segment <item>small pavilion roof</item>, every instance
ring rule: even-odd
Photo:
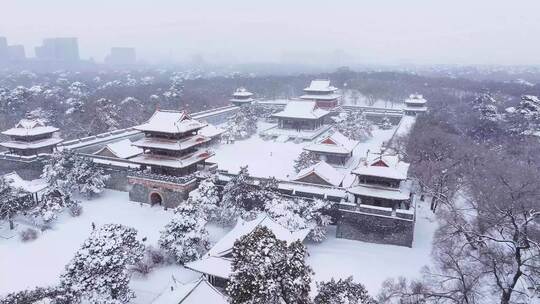
[[[104,147],[98,151],[94,153],[98,155],[106,150],[113,154],[115,157],[125,159],[141,154],[143,150],[137,147],[132,145],[132,143],[129,139],[125,139],[120,141],[108,144]]]
[[[20,141],[16,140],[8,141],[0,143],[0,147],[1,146],[11,149],[23,150],[28,149],[37,149],[56,145],[64,141],[58,137],[50,137],[52,138],[47,138],[34,141]]]
[[[42,191],[48,187],[48,185],[46,181],[42,179],[26,180],[22,178],[15,172],[4,174],[3,177],[10,186],[23,190],[30,193],[37,193]]]
[[[350,139],[341,133],[336,131],[330,135],[325,137],[321,140],[319,142],[310,144],[305,147],[304,146],[304,150],[323,153],[342,154],[347,154],[352,153],[354,149],[359,143],[359,142]]]
[[[311,80],[310,86],[304,89],[304,91],[319,92],[333,92],[337,90],[338,89],[330,85],[330,80],[325,80],[317,79],[312,81]]]
[[[184,284],[176,283],[170,288],[168,288],[153,301],[152,304],[227,304],[228,302],[226,297],[218,290],[214,287],[203,277],[202,277],[194,281]]]
[[[406,104],[423,105],[427,103],[426,99],[422,96],[424,95],[416,94],[411,94],[408,99],[404,100]]]
[[[237,88],[235,92],[233,93],[233,97],[249,97],[253,96],[253,93],[249,92],[248,90],[243,87],[239,87],[241,88]]]
[[[360,175],[379,177],[398,180],[406,180],[409,167],[409,164],[404,162],[400,161],[398,155],[384,155],[381,153],[380,155],[372,154],[368,154],[367,158],[361,161],[357,168],[352,171],[353,174]]]
[[[133,127],[136,129],[145,132],[154,132],[174,134],[179,134],[197,130],[206,126],[207,124],[193,119],[188,115],[186,111],[162,110],[157,110],[146,123]]]
[[[52,133],[58,131],[59,129],[55,127],[50,126],[46,126],[42,120],[38,119],[30,119],[26,118],[21,120],[15,125],[16,126],[1,133],[8,136],[34,136],[44,134]]]
[[[298,181],[310,175],[310,174],[314,174],[326,182],[330,185],[337,187],[341,185],[342,181],[343,181],[344,175],[334,168],[325,162],[322,161],[312,166],[301,170],[298,174],[294,179],[294,181]]]
[[[316,102],[312,101],[290,101],[285,107],[283,111],[276,113],[272,115],[273,117],[284,118],[310,119],[319,119],[325,117],[330,113],[328,111],[321,109],[317,107]]]

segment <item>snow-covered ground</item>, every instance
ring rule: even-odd
[[[372,295],[377,295],[383,281],[388,278],[401,276],[409,278],[417,277],[420,273],[421,268],[429,263],[433,236],[437,225],[433,215],[430,211],[428,205],[417,204],[417,219],[414,236],[413,248],[390,245],[383,245],[335,238],[335,228],[329,231],[329,238],[320,244],[308,244],[309,257],[308,262],[315,272],[314,281],[328,280],[332,278],[345,278],[352,275],[356,281],[363,283]]]
[[[92,228],[92,221],[97,226],[109,223],[125,224],[138,230],[140,238],[147,237],[146,245],[155,245],[159,237],[159,233],[172,216],[172,210],[166,211],[162,208],[152,207],[129,201],[127,192],[106,190],[101,197],[88,201],[83,201],[83,215],[74,218],[66,214],[62,215],[52,229],[40,234],[37,240],[22,243],[17,235],[9,239],[0,239],[0,295],[37,286],[48,286],[57,283],[65,265],[69,262],[86,238],[90,235]],[[177,266],[169,266],[159,269],[150,275],[148,279],[141,279],[135,278],[132,283],[139,294],[147,299],[149,294],[157,294],[171,278],[173,274],[180,282],[186,282],[196,278],[198,274]],[[216,241],[224,234],[224,230],[213,227],[209,227],[212,242]]]
[[[248,165],[250,174],[257,177],[275,177],[279,179],[290,179],[296,176],[294,169],[294,162],[302,151],[304,146],[308,145],[311,141],[305,141],[301,143],[296,143],[292,141],[284,142],[277,142],[273,140],[264,140],[256,134],[248,139],[236,141],[234,144],[223,144],[213,147],[215,154],[209,161],[218,163],[219,169],[226,170],[232,173],[237,173],[241,166]],[[355,149],[353,153],[353,158],[347,167],[338,169],[346,173],[350,172],[357,165],[360,158],[366,155],[367,150],[376,151],[381,147],[382,143],[390,140],[397,127],[387,130],[383,130],[375,127],[373,133],[373,137],[366,141],[359,144]],[[263,130],[269,126],[264,123],[259,123],[258,129]]]

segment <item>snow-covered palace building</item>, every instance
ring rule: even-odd
[[[414,116],[418,114],[425,113],[427,110],[426,104],[427,102],[423,95],[417,94],[411,94],[408,99],[405,100],[405,105],[404,112],[406,115],[410,115]]]
[[[142,149],[143,153],[130,159],[130,161],[141,166],[142,171],[133,172],[128,175],[128,182],[131,186],[130,193],[130,200],[163,205],[167,207],[174,207],[186,198],[189,192],[196,187],[197,180],[193,173],[204,167],[205,160],[214,155],[212,151],[200,148],[212,139],[197,133],[208,124],[193,119],[184,111],[173,111],[159,110],[145,123],[134,128],[143,132],[145,136],[131,144],[136,147]]]
[[[353,155],[353,151],[359,142],[350,139],[339,132],[336,131],[331,134],[322,138],[322,139],[315,143],[310,144],[304,147],[304,150],[315,153],[319,158],[321,160],[331,164],[342,166],[346,165],[349,160]]]
[[[401,161],[397,155],[386,155],[382,152],[377,154],[369,153],[352,172],[356,177],[354,182],[347,190],[350,197],[349,202],[341,202],[340,207],[341,215],[338,226],[337,235],[344,238],[357,239],[365,241],[385,243],[408,246],[412,246],[414,225],[414,218],[413,197],[411,192],[412,181],[408,179],[409,164]]]
[[[0,153],[0,158],[3,162],[2,166],[6,170],[16,171],[20,175],[25,178],[30,179],[39,178],[43,167],[43,160],[56,150],[57,145],[64,141],[57,134],[58,128],[46,125],[44,121],[35,118],[28,117],[19,121],[14,127],[1,133],[8,137],[8,140],[0,143],[1,146],[8,150]]]
[[[319,80],[321,79],[311,81],[310,86],[304,89],[304,95],[300,96],[301,100],[315,101],[318,107],[330,109],[335,108],[338,104],[338,100],[342,96],[336,93],[338,89],[330,84],[330,80]]]
[[[232,94],[232,98],[230,100],[231,103],[236,106],[240,106],[248,104],[250,104],[254,101],[253,97],[252,99],[253,93],[250,92],[243,87],[241,87],[236,89],[236,91]]]

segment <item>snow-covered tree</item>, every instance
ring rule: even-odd
[[[333,209],[333,203],[329,201],[320,199],[311,200],[299,198],[292,198],[281,196],[276,196],[266,203],[265,209],[266,213],[279,223],[284,226],[293,231],[310,227],[311,231],[308,238],[316,242],[321,242],[326,239],[327,227],[331,222],[331,216],[327,214]]]
[[[309,295],[312,269],[303,261],[307,253],[303,244],[296,242],[288,246],[285,241],[278,240],[274,234],[266,227],[258,227],[251,233],[243,237],[234,244],[233,251],[232,273],[227,289],[230,299],[230,303],[235,304],[253,303],[264,304],[297,303],[297,304],[310,303]]]
[[[211,176],[201,181],[197,189],[190,193],[188,199],[188,203],[192,204],[196,209],[200,211],[201,216],[207,221],[216,219],[216,212],[220,203],[219,190],[215,183],[216,181],[216,176]]]
[[[366,119],[365,115],[361,112],[348,112],[342,121],[336,123],[336,127],[338,131],[347,137],[353,140],[364,141],[372,137],[372,131],[373,127],[371,122]]]
[[[14,228],[13,219],[15,216],[25,212],[33,207],[33,200],[23,191],[12,187],[4,177],[0,176],[0,219],[9,221],[10,230]]]
[[[510,123],[510,127],[513,132],[521,134],[529,134],[540,129],[540,98],[536,96],[530,95],[525,95],[521,97],[521,101],[517,107],[511,107],[506,109],[507,115],[506,113],[507,119]]]
[[[227,125],[227,131],[230,137],[236,139],[243,139],[248,138],[257,132],[257,115],[255,110],[253,106],[249,105],[244,105],[233,115],[229,119]]]
[[[36,207],[32,209],[33,216],[42,220],[46,223],[50,223],[51,221],[55,220],[60,212],[66,208],[71,207],[80,203],[79,201],[74,201],[69,193],[66,193],[53,186],[46,189],[42,196],[41,200]]]
[[[39,287],[29,290],[25,290],[12,293],[8,294],[4,297],[0,298],[0,303],[5,304],[70,304],[80,302],[76,297],[60,286],[55,286],[53,287]]]
[[[321,282],[317,284],[318,292],[314,300],[314,304],[375,304],[377,303],[368,293],[363,284],[354,282],[352,277],[336,281],[332,278],[329,282]]]
[[[71,174],[75,179],[77,185],[77,189],[79,193],[89,198],[94,196],[100,194],[105,186],[105,182],[111,177],[108,175],[104,174],[103,169],[95,164],[91,159],[84,157],[79,157],[76,163]]]
[[[65,271],[61,276],[61,285],[81,298],[93,304],[112,303],[118,304],[123,303],[129,303],[135,296],[133,292],[129,287],[130,273],[128,267],[134,264],[142,258],[144,250],[143,244],[136,239],[137,231],[132,228],[117,224],[107,224],[93,231],[90,237],[86,240],[66,267]]]
[[[304,151],[299,154],[298,158],[294,161],[294,168],[297,173],[304,169],[312,166],[316,164],[320,161],[318,156],[314,153],[310,151]]]
[[[159,246],[171,255],[177,263],[182,264],[198,259],[208,250],[208,233],[205,228],[206,221],[201,217],[200,212],[191,204],[182,204],[175,209],[175,213],[171,221],[167,224],[162,232],[158,242]]]
[[[112,131],[118,129],[120,125],[120,112],[118,106],[113,103],[112,100],[105,98],[101,98],[95,101],[96,114],[93,118],[91,123],[92,129],[102,132]]]
[[[225,186],[222,193],[222,198],[217,217],[222,224],[228,225],[234,223],[240,216],[245,217],[246,215],[248,218],[250,213],[256,212],[264,210],[264,206],[265,202],[259,199],[260,198],[258,188],[254,185],[251,177],[249,176],[248,167],[246,166],[240,169],[239,173],[232,178]]]
[[[392,128],[392,124],[390,120],[387,116],[384,116],[380,124],[380,128],[384,130],[387,130]]]
[[[68,97],[65,101],[65,103],[68,107],[65,114],[72,114],[76,112],[81,112],[85,110],[83,108],[89,97],[89,90],[87,86],[81,82],[77,81],[72,83],[68,88]]]
[[[77,191],[85,196],[90,197],[100,193],[105,186],[104,182],[110,177],[104,173],[103,170],[87,158],[81,157],[71,150],[65,149],[64,150],[53,153],[44,167],[43,172],[41,177],[45,179],[52,188],[59,191],[68,196],[75,191]]]

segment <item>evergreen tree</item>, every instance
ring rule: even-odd
[[[372,131],[373,127],[371,122],[366,119],[365,115],[361,112],[354,111],[356,112],[349,112],[344,119],[336,124],[336,127],[338,131],[347,137],[353,140],[364,141],[372,137]]]
[[[216,213],[219,203],[220,203],[219,190],[215,183],[216,179],[215,175],[201,181],[197,189],[189,194],[188,204],[193,204],[194,208],[200,211],[201,216],[208,221],[211,220],[216,219]]]
[[[305,169],[314,165],[320,162],[319,157],[314,153],[310,151],[304,151],[299,154],[299,155],[294,164],[294,168],[297,173],[304,169]]]
[[[103,169],[95,164],[91,159],[85,157],[77,159],[76,165],[73,169],[72,175],[74,176],[77,185],[77,189],[80,193],[88,198],[90,198],[102,192],[105,185],[105,181],[111,177],[108,175],[104,174]]]
[[[85,299],[91,304],[112,303],[128,303],[134,298],[134,294],[129,287],[130,273],[128,266],[133,265],[142,258],[145,246],[136,239],[137,230],[118,224],[107,224],[94,231],[77,252],[74,258],[70,261],[61,277],[61,286],[65,288],[80,298]]]
[[[169,253],[174,258],[177,263],[182,264],[195,260],[201,257],[208,248],[208,233],[205,228],[205,222],[196,208],[191,204],[183,204],[175,209],[175,214],[171,221],[167,224],[162,232],[158,242],[160,247]]]
[[[230,118],[228,122],[227,131],[230,137],[237,139],[243,139],[248,138],[257,132],[257,114],[253,106],[249,105],[244,105]]]
[[[333,279],[327,282],[317,283],[318,293],[314,300],[314,304],[376,304],[376,302],[368,293],[364,286],[360,283],[353,282],[353,278],[350,277],[344,280],[340,278],[337,282]]]
[[[68,149],[64,149],[61,151],[55,151],[45,165],[41,177],[47,182],[49,186],[54,188],[66,194],[72,193],[76,188],[76,180],[73,179],[72,172],[76,165],[78,156],[72,151]]]
[[[227,288],[231,304],[242,304],[246,303],[261,304],[277,304],[286,303],[294,304],[310,303],[309,294],[312,270],[304,263],[304,258],[307,254],[305,248],[299,241],[287,246],[285,241],[278,240],[272,232],[266,227],[258,227],[251,233],[238,240],[233,247],[233,257],[231,278]]]
[[[0,299],[0,304],[42,304],[46,303],[55,304],[70,304],[79,302],[79,299],[73,296],[73,294],[67,292],[64,288],[57,286],[53,287],[39,287],[29,290],[25,290],[17,292],[11,293]]]
[[[219,219],[222,224],[233,224],[239,216],[246,216],[248,217],[253,213],[264,210],[264,206],[265,202],[260,200],[260,194],[257,187],[253,185],[252,178],[249,176],[248,167],[246,166],[240,169],[239,173],[230,180],[224,187],[222,200],[219,209]]]
[[[79,201],[75,201],[71,199],[71,195],[64,192],[58,189],[53,186],[46,189],[42,196],[42,199],[32,211],[32,215],[40,217],[46,224],[56,219],[58,214],[65,208],[71,207],[80,203]]]
[[[21,214],[27,211],[34,206],[32,198],[28,194],[21,190],[12,187],[5,178],[0,176],[0,219],[7,220],[9,223],[10,229],[14,229],[13,218],[17,215]]]

